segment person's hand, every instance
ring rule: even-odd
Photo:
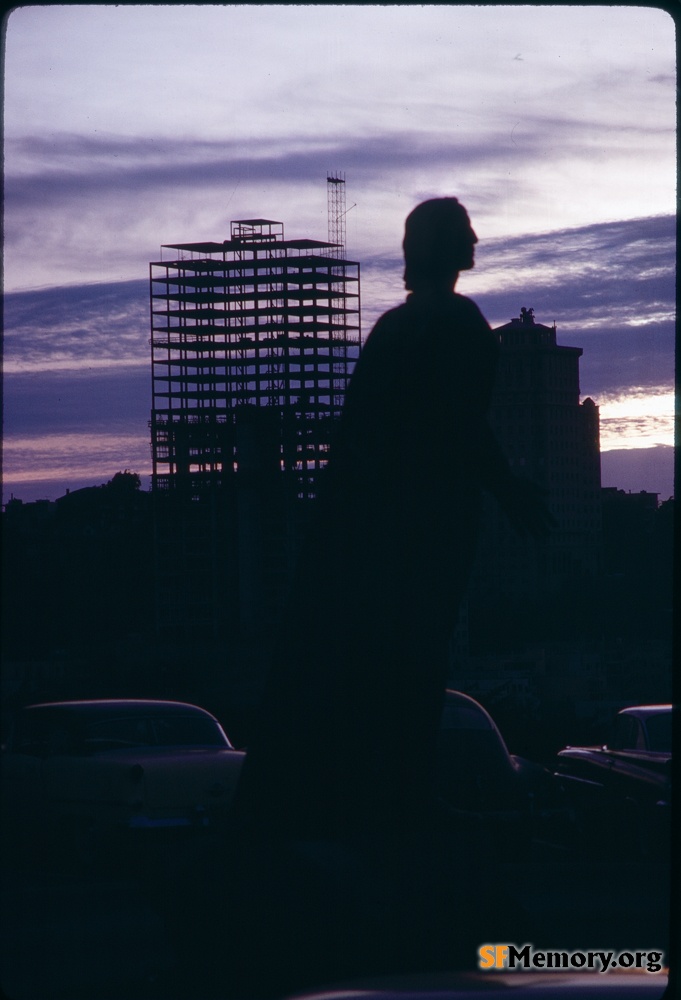
[[[515,530],[523,537],[545,538],[557,523],[546,502],[546,491],[530,480],[511,476],[497,496],[503,510]]]

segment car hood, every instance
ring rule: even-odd
[[[602,762],[608,766],[614,762],[621,761],[658,771],[662,773],[668,768],[672,758],[672,753],[660,751],[630,750],[614,750],[607,747],[595,747],[568,747],[560,751],[557,756],[559,761],[572,760],[586,760],[592,762]]]

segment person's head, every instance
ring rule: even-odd
[[[421,287],[452,287],[459,272],[474,267],[474,246],[478,242],[465,209],[454,196],[426,201],[418,205],[406,218],[403,245],[405,264],[404,280],[406,288],[413,291]]]

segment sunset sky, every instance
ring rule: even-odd
[[[404,298],[400,246],[405,215],[427,196],[456,195],[466,205],[479,238],[475,270],[461,277],[457,290],[474,298],[493,326],[508,322],[523,306],[534,308],[537,321],[558,326],[558,343],[582,347],[581,390],[601,407],[603,485],[672,495],[675,237],[675,25],[668,13],[646,7],[197,5],[191,6],[27,6],[10,13],[6,26],[5,105],[5,381],[3,498],[54,499],[70,489],[106,482],[119,468],[150,473],[148,265],[164,243],[226,239],[231,219],[270,218],[284,222],[287,237],[327,238],[326,175],[341,170],[347,179],[347,254],[362,264],[362,323],[365,336],[380,312]]]

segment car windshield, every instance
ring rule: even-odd
[[[218,747],[227,745],[220,727],[209,717],[173,715],[166,716],[157,715],[153,716],[123,716],[90,722],[84,728],[84,743],[87,752],[96,752],[100,749],[108,749],[118,746],[141,747],[200,746]]]
[[[646,720],[646,725],[648,737],[648,750],[659,752],[671,752],[671,741],[672,735],[671,728],[671,713],[652,715]]]

